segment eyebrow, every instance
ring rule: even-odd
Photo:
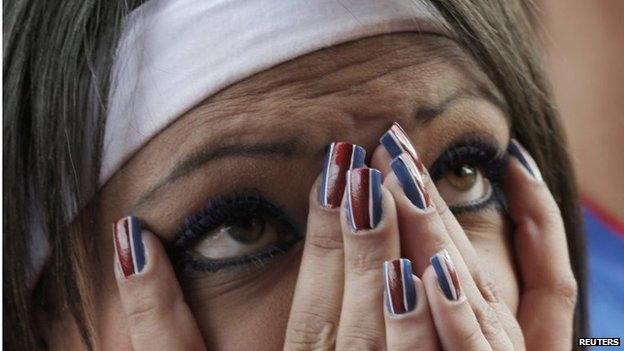
[[[191,154],[173,167],[172,171],[163,179],[143,193],[135,203],[134,207],[142,206],[154,199],[155,195],[164,188],[172,184],[178,179],[211,162],[228,157],[292,157],[302,155],[306,152],[303,141],[293,138],[282,142],[243,144],[239,143],[205,147]],[[415,118],[422,121],[432,120],[444,112],[452,105],[459,100],[466,99],[484,99],[502,110],[506,118],[509,119],[508,108],[506,103],[485,86],[478,86],[477,89],[462,89],[452,94],[442,101],[434,105],[427,105],[419,107],[416,112]]]
[[[207,164],[226,157],[255,157],[262,156],[269,157],[273,156],[292,157],[303,154],[305,150],[303,144],[300,140],[294,138],[282,142],[247,144],[228,144],[203,148],[193,153],[173,167],[173,170],[163,179],[142,194],[135,203],[135,207],[141,206],[152,200],[157,192],[174,182],[178,179]]]
[[[508,123],[510,122],[509,108],[506,102],[485,86],[480,85],[475,89],[461,89],[452,94],[441,102],[435,105],[427,105],[419,107],[416,112],[415,118],[419,120],[426,121],[431,120],[438,116],[459,100],[466,99],[479,99],[484,100],[492,104],[501,110]]]

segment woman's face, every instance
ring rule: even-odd
[[[310,188],[321,171],[326,146],[333,141],[348,141],[366,147],[369,162],[381,135],[395,120],[405,128],[447,203],[451,206],[483,262],[488,267],[509,307],[517,310],[518,286],[508,239],[508,224],[500,208],[500,170],[510,131],[503,100],[477,65],[451,40],[433,35],[395,34],[366,39],[317,52],[256,75],[229,88],[186,113],[142,148],[109,182],[102,191],[97,236],[99,263],[94,262],[99,280],[95,295],[97,336],[105,348],[122,348],[130,345],[114,279],[111,222],[132,213],[167,243],[179,237],[185,219],[209,221],[214,230],[198,234],[202,239],[176,252],[188,258],[182,264],[172,255],[172,264],[180,266],[179,278],[186,297],[210,349],[279,349],[282,344],[304,239]]]

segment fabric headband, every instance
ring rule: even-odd
[[[149,140],[187,111],[221,90],[254,74],[313,51],[365,37],[397,32],[435,33],[450,36],[450,31],[439,12],[426,0],[150,0],[131,12],[124,21],[111,72],[110,85],[99,186],[103,186],[124,163]],[[31,254],[33,266],[31,285],[35,283],[49,253],[49,246],[42,227],[38,223],[32,234]]]
[[[191,108],[226,87],[263,70],[310,52],[360,38],[389,33],[414,31],[432,33],[448,33],[447,26],[435,8],[426,1],[420,0],[227,0],[209,1],[187,0],[152,0],[142,5],[130,14],[125,23],[113,66],[99,185],[104,184],[142,145]]]

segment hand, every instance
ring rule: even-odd
[[[358,152],[349,144],[338,143],[331,145],[324,173],[311,189],[305,246],[286,333],[284,350],[381,350],[386,348],[383,295],[384,287],[381,268],[385,261],[398,258],[400,254],[400,240],[394,201],[389,191],[381,185],[378,171],[361,168],[351,172],[345,188],[346,171],[354,165],[349,160],[360,159],[358,166],[363,166],[363,156],[354,159],[352,152]],[[397,339],[420,340],[424,350],[434,350],[438,347],[433,324],[425,303],[421,302],[413,314],[409,317],[411,321],[422,322],[422,328],[402,329],[400,323],[392,331]],[[421,281],[412,275],[420,295],[425,296]],[[369,188],[380,196],[369,196]]]
[[[414,261],[417,272],[424,272],[423,279],[439,339],[445,350],[476,350],[485,349],[506,350],[539,349],[569,349],[572,344],[572,332],[576,287],[569,260],[562,220],[556,205],[531,158],[522,148],[517,148],[507,170],[506,191],[510,214],[516,225],[514,236],[523,284],[517,323],[515,317],[499,299],[496,287],[483,270],[467,237],[443,201],[430,178],[425,177],[423,184],[437,210],[432,207],[422,210],[417,209],[405,195],[405,191],[393,174],[388,175],[385,183],[394,196],[398,213],[403,253]],[[442,265],[455,265],[462,293],[456,294],[457,298],[449,299],[443,294],[436,281],[436,275],[430,265],[428,258],[442,250],[446,250],[450,253],[448,259],[442,255]],[[388,155],[383,151],[377,151],[372,159],[381,167],[388,164]],[[406,322],[404,328],[408,329],[417,327],[416,323]],[[389,345],[391,333],[387,332]]]

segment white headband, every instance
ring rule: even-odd
[[[381,34],[410,31],[448,33],[445,23],[434,7],[424,0],[152,0],[142,5],[130,14],[125,23],[113,66],[99,185],[104,184],[135,152],[160,131],[190,109],[224,88],[251,75],[307,53],[349,41]]]
[[[450,35],[448,28],[440,13],[426,0],[150,0],[136,9],[125,18],[112,69],[99,185],[103,186],[123,164],[150,139],[187,111],[224,88],[261,71],[313,51],[365,37],[397,32],[421,32]],[[43,228],[37,225],[33,232],[31,255],[33,262],[33,283],[37,280],[49,250]]]

